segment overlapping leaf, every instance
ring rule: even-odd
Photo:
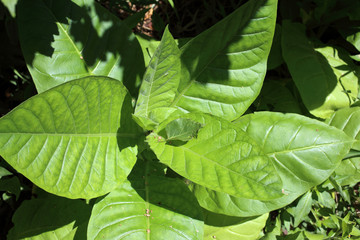
[[[220,22],[191,40],[181,47],[181,60],[183,64],[182,69],[180,85],[178,89],[178,93],[171,106],[177,107],[189,111],[200,111],[223,117],[228,120],[233,120],[242,115],[259,94],[265,74],[267,59],[271,45],[275,27],[277,4],[277,0],[251,0],[236,10]]]
[[[133,94],[138,94],[134,91],[134,86],[141,76],[144,70],[144,62],[140,46],[135,36],[120,20],[92,0],[79,0],[51,1],[36,0],[32,1],[20,1],[17,6],[18,16],[19,35],[22,49],[27,65],[34,80],[38,92],[42,92],[67,81],[91,75],[99,75],[108,76],[123,82]]]
[[[337,111],[326,121],[329,125],[333,126],[342,130],[348,135],[354,139],[355,139],[355,141],[352,147],[352,148],[357,150],[360,151],[360,107],[354,107],[352,108],[347,108],[341,109]]]
[[[69,200],[69,199],[52,196],[48,198],[35,199],[24,201],[16,211],[12,219],[14,226],[10,231],[7,237],[8,240],[29,239],[40,240],[45,239],[49,240],[68,239],[76,239],[80,240],[86,238],[86,233],[87,223],[90,217],[91,210],[91,206],[80,200]]]
[[[234,126],[230,122],[205,114],[188,114],[182,117],[200,123],[202,127],[199,131],[196,138],[193,138],[184,144],[177,146],[170,145],[160,136],[154,132],[147,137],[150,146],[157,156],[160,161],[168,165],[179,174],[189,179],[194,182],[202,185],[214,190],[225,192],[232,195],[245,198],[267,200],[277,198],[282,196],[281,190],[282,184],[271,162],[269,157],[264,154],[259,146],[242,131]],[[164,121],[163,125],[160,125],[158,131],[161,132],[161,127],[168,124]]]
[[[208,213],[205,217],[205,229],[204,240],[211,240],[215,239],[222,240],[229,240],[227,239],[236,240],[254,240],[259,239],[259,236],[266,223],[269,214],[267,213],[258,217],[246,218],[239,218],[207,212]]]
[[[144,163],[140,160],[129,177],[130,182],[125,182],[117,189],[95,204],[89,224],[88,231],[88,239],[151,239],[155,240],[162,239],[203,239],[203,225],[201,208],[192,194],[181,180],[165,177],[163,169],[159,163],[155,164],[150,162]]]
[[[310,119],[296,114],[285,114],[265,112],[260,112],[255,114],[247,115],[236,122],[234,124],[240,127],[256,141],[263,149],[265,154],[271,158],[277,172],[280,176],[283,182],[283,197],[269,201],[262,201],[239,198],[226,194],[207,189],[195,184],[193,191],[197,197],[202,207],[212,211],[235,216],[252,216],[262,214],[284,206],[290,203],[312,187],[322,182],[329,177],[332,172],[337,168],[341,160],[349,150],[353,142],[351,138],[347,136],[342,131],[315,120]]]
[[[321,118],[329,118],[333,112],[340,108],[351,106],[357,96],[358,90],[358,80],[351,66],[341,59],[337,50],[331,47],[317,48],[316,50],[310,43],[305,34],[305,29],[303,25],[296,23],[292,23],[284,20],[282,30],[282,46],[283,56],[304,103],[308,110],[314,115]]]
[[[169,106],[175,98],[176,93],[180,80],[180,68],[181,70],[180,52],[168,29],[166,29],[161,42],[154,54],[145,73],[141,87],[135,110],[135,116],[142,124],[145,129],[152,129],[156,122],[150,118],[150,112],[155,109]]]
[[[89,77],[69,82],[38,95],[28,100],[0,119],[0,154],[7,162],[37,185],[52,193],[71,198],[93,198],[104,194],[116,188],[126,177],[130,172],[136,160],[137,149],[135,142],[139,134],[139,130],[131,118],[132,109],[130,96],[121,82],[105,77]]]

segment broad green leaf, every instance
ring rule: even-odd
[[[151,59],[153,57],[156,50],[160,44],[160,41],[154,39],[145,35],[136,35],[137,38],[142,50],[144,58],[145,66],[148,66]]]
[[[312,205],[312,193],[313,192],[309,191],[307,193],[302,196],[294,209],[293,215],[294,219],[294,227],[297,227],[304,219],[309,213],[311,209]]]
[[[176,97],[171,105],[190,112],[199,111],[222,117],[228,120],[233,120],[242,115],[259,94],[266,71],[267,58],[271,47],[275,26],[277,6],[277,0],[251,0],[218,23],[191,40],[181,47],[181,60],[183,64],[181,74],[181,80]]]
[[[335,171],[335,179],[341,186],[348,185],[354,185],[360,182],[360,157],[356,157],[358,158],[354,158],[343,160],[340,165]]]
[[[161,42],[154,54],[145,73],[140,89],[135,111],[135,116],[142,118],[149,118],[150,112],[155,109],[169,106],[174,99],[176,94],[180,79],[180,74],[179,74],[181,67],[180,52],[175,42],[167,28],[166,28]],[[147,125],[149,123],[144,122],[146,129],[152,129]]]
[[[276,173],[280,175],[283,183],[283,197],[269,201],[262,201],[239,198],[223,193],[216,191],[212,191],[196,184],[193,190],[201,206],[211,211],[234,216],[253,216],[258,215],[286,206],[314,186],[319,184],[328,178],[339,165],[341,160],[349,150],[353,140],[341,131],[335,128],[321,122],[295,114],[286,114],[266,112],[261,112],[244,116],[233,124],[241,128],[263,148],[264,153],[270,157],[275,168]]]
[[[356,140],[353,145],[352,148],[357,150],[360,151],[360,107],[355,107],[351,108],[347,108],[341,109],[337,111],[326,121],[329,125],[333,126],[342,130],[348,135],[354,139]]]
[[[132,109],[130,96],[121,82],[105,77],[88,77],[68,82],[31,98],[0,119],[0,155],[13,167],[28,178],[35,184],[49,192],[70,198],[93,198],[109,192],[117,187],[127,177],[136,161],[137,148],[134,143],[139,136],[139,130],[131,118]]]
[[[92,0],[54,1],[36,0],[32,1],[20,1],[17,6],[18,14],[19,37],[22,49],[27,65],[36,85],[38,92],[42,92],[60,84],[71,80],[92,75],[108,76],[121,81],[128,87],[132,94],[136,95],[135,85],[142,75],[144,70],[144,62],[140,46],[134,34],[117,18],[97,3]]]
[[[7,237],[8,240],[30,239],[37,240],[79,239],[85,239],[86,233],[87,223],[90,217],[91,210],[91,206],[86,204],[84,200],[69,200],[69,199],[52,196],[53,197],[39,199],[35,199],[24,201],[16,211],[12,219],[14,226],[10,231]]]
[[[1,1],[6,7],[13,18],[17,17],[16,16],[16,5],[18,1],[19,0],[1,0]]]
[[[93,209],[88,228],[88,239],[151,239],[155,240],[162,239],[202,239],[203,235],[203,225],[201,208],[192,194],[180,179],[168,178],[164,176],[163,167],[159,167],[159,163],[145,162],[139,160],[129,177],[129,182],[125,182],[117,189],[96,203]]]
[[[175,140],[184,141],[188,141],[194,137],[198,136],[197,135],[198,130],[201,128],[201,124],[197,122],[195,122],[189,119],[176,119],[172,121],[165,127],[166,136],[166,140],[169,141]]]
[[[232,195],[245,198],[266,200],[280,197],[282,185],[268,156],[264,155],[261,148],[245,133],[228,122],[219,118],[204,114],[187,114],[179,119],[188,119],[200,123],[202,126],[199,131],[197,137],[190,140],[183,145],[175,146],[170,145],[160,136],[155,131],[146,137],[151,148],[157,156],[160,161],[166,164],[179,174],[198,184],[200,184],[214,190],[225,192]],[[161,129],[165,123],[159,126],[158,133]]]
[[[303,101],[310,113],[317,117],[324,118],[330,117],[333,112],[340,108],[350,106],[356,98],[358,93],[358,81],[356,76],[352,67],[339,56],[338,50],[332,47],[314,48],[305,35],[305,26],[298,23],[292,23],[284,20],[282,28],[282,46],[283,56],[293,79],[299,91]]]
[[[205,217],[204,240],[211,240],[215,239],[220,240],[255,240],[259,238],[260,233],[265,226],[269,214],[267,213],[258,217],[246,218],[237,218],[224,215],[216,214],[212,213],[208,213]]]
[[[301,110],[299,104],[289,90],[284,85],[277,81],[265,81],[263,87],[259,96],[254,103],[257,111],[273,111],[287,113],[301,113]]]

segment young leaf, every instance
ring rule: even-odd
[[[198,130],[201,128],[201,124],[193,121],[189,119],[179,118],[181,119],[176,119],[170,122],[165,128],[166,133],[167,137],[167,141],[177,140],[182,141],[188,141],[194,137],[198,136],[197,135]]]
[[[183,116],[184,119],[189,119],[199,123],[203,126],[199,131],[197,137],[190,140],[185,144],[178,146],[173,146],[166,143],[161,136],[154,132],[147,137],[148,143],[160,161],[166,164],[179,174],[189,179],[194,182],[202,185],[214,190],[225,192],[232,195],[245,198],[267,200],[277,198],[281,196],[282,184],[268,156],[264,155],[260,147],[245,133],[228,122],[219,118],[204,114],[188,114]],[[161,132],[162,124],[157,131]]]
[[[139,134],[139,129],[131,118],[132,109],[131,98],[126,89],[119,81],[104,77],[88,77],[69,82],[30,98],[0,119],[0,155],[14,168],[40,187],[52,193],[70,198],[93,198],[109,192],[117,187],[128,175],[136,160],[137,148],[135,144]]]
[[[143,162],[140,159],[129,176],[129,182],[125,182],[117,189],[96,203],[93,209],[88,228],[88,239],[151,239],[155,240],[160,239],[203,239],[203,225],[201,208],[192,194],[181,180],[173,178],[166,178],[163,173],[163,169],[159,167],[159,163]]]
[[[7,237],[8,240],[27,239],[41,240],[42,239],[52,240],[63,239],[85,239],[87,223],[90,217],[91,210],[91,206],[80,200],[71,200],[53,196],[49,198],[39,199],[35,199],[24,201],[16,211],[12,219],[14,226],[10,231]]]
[[[359,122],[360,116],[360,107],[355,107],[351,108],[344,108],[337,111],[326,121],[329,125],[333,126],[342,130],[348,135],[354,139],[356,140],[353,145],[352,148],[357,150],[360,151],[360,120]]]
[[[67,81],[91,75],[98,75],[107,76],[122,81],[135,96],[137,92],[134,85],[139,81],[144,71],[144,62],[140,46],[134,34],[117,18],[93,0],[53,1],[33,0],[35,1],[21,1],[17,4],[19,33],[20,42],[26,63],[33,78],[38,92],[42,92]]]
[[[258,217],[246,218],[236,218],[218,214],[207,212],[207,215],[205,215],[204,240],[222,239],[241,240],[255,240],[259,238],[260,233],[265,226],[266,222],[268,218],[269,214],[267,213]]]
[[[304,219],[309,213],[311,209],[312,205],[312,193],[313,192],[309,191],[301,197],[296,207],[295,207],[293,216],[294,218],[294,227],[297,227]]]
[[[318,121],[294,114],[287,114],[263,112],[253,114],[247,115],[238,120],[234,124],[242,129],[263,148],[265,154],[270,157],[275,168],[276,173],[280,175],[283,183],[283,197],[281,198],[269,201],[261,201],[245,199],[244,197],[240,198],[216,191],[212,191],[201,186],[195,185],[193,191],[198,199],[201,206],[211,211],[234,216],[253,216],[265,213],[282,207],[289,204],[312,187],[319,184],[328,178],[339,165],[343,157],[349,150],[353,140],[340,130]]]
[[[353,158],[347,159],[342,161],[338,168],[335,171],[335,179],[341,186],[348,185],[354,185],[360,182],[360,157],[355,157],[357,158]]]
[[[175,97],[178,86],[179,85],[181,64],[180,57],[180,52],[175,42],[167,28],[166,28],[161,42],[150,62],[144,76],[136,106],[135,115],[140,120],[143,118],[149,118],[150,112],[155,109],[169,106]],[[145,120],[142,121],[146,129],[153,129],[151,122],[149,123]]]
[[[352,67],[341,59],[337,50],[331,47],[318,48],[316,49],[310,44],[305,34],[305,30],[304,26],[298,23],[292,23],[284,20],[282,28],[282,44],[283,56],[293,79],[300,93],[302,99],[309,112],[315,116],[322,118],[328,118],[337,109],[350,106],[357,97],[358,87],[357,78]]]
[[[178,89],[178,93],[171,106],[177,107],[189,111],[199,111],[222,117],[228,120],[233,120],[242,115],[259,94],[265,74],[267,59],[271,46],[274,33],[277,7],[277,0],[251,0],[236,10],[231,14],[215,25],[202,33],[185,44],[181,49],[181,60],[183,64],[181,75],[181,81]]]

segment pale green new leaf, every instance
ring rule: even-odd
[[[259,94],[266,71],[267,59],[271,46],[274,33],[277,8],[277,0],[251,0],[218,23],[191,40],[181,47],[181,60],[183,64],[181,74],[181,80],[176,97],[171,106],[177,107],[191,112],[198,111],[222,117],[228,120],[233,120],[242,115]]]
[[[91,210],[91,206],[80,200],[69,200],[69,199],[52,196],[53,197],[39,199],[35,199],[24,201],[16,211],[12,219],[14,226],[10,231],[7,237],[8,240],[30,239],[37,240],[41,240],[76,239],[80,240],[85,239],[86,233],[87,223],[90,217]]]
[[[96,203],[93,209],[88,228],[88,239],[139,239],[157,240],[161,239],[194,240],[203,238],[203,225],[201,208],[194,197],[185,184],[179,179],[164,177],[164,170],[159,163],[143,162],[139,160],[129,177],[129,182],[125,182],[117,189]]]
[[[18,16],[19,36],[22,49],[28,68],[33,78],[38,92],[42,92],[53,87],[65,82],[87,76],[94,75],[108,76],[121,81],[128,87],[132,94],[136,95],[135,85],[140,79],[144,70],[144,62],[140,46],[135,36],[119,19],[93,0],[54,1],[35,0],[31,1],[22,1],[17,4]]]
[[[224,215],[216,214],[209,212],[205,217],[204,236],[204,240],[211,240],[215,239],[220,240],[254,240],[258,239],[263,228],[264,228],[269,215],[268,213],[265,214],[258,217],[246,218],[237,218]]]
[[[180,118],[187,119],[200,123],[202,127],[199,131],[196,137],[181,145],[175,146],[170,145],[160,136],[154,132],[147,136],[147,140],[151,148],[157,156],[160,161],[166,164],[179,174],[198,184],[205,186],[211,189],[227,193],[236,196],[245,198],[267,200],[277,198],[282,195],[281,190],[282,184],[271,162],[270,158],[263,153],[261,148],[246,134],[241,130],[225,120],[205,114],[187,114]],[[164,124],[159,126],[158,132],[161,132],[161,128]]]
[[[176,94],[180,79],[180,72],[181,68],[180,53],[176,43],[167,28],[166,28],[161,42],[154,54],[145,73],[140,89],[135,111],[135,117],[142,118],[149,118],[150,112],[157,108],[168,107],[174,99]],[[149,125],[153,124],[142,121],[146,129],[153,129]]]
[[[240,127],[263,148],[265,154],[270,157],[275,168],[276,173],[280,175],[283,183],[283,197],[269,201],[261,201],[235,197],[230,195],[207,189],[195,184],[193,191],[197,197],[201,206],[211,211],[236,216],[253,216],[265,213],[282,207],[289,204],[312,187],[319,184],[328,178],[339,165],[342,159],[348,152],[353,142],[354,141],[342,131],[316,120],[304,117],[300,115],[265,112],[256,113],[244,116],[234,123],[236,126]]]
[[[304,219],[309,213],[311,209],[312,205],[312,193],[313,192],[309,191],[307,193],[302,196],[294,209],[293,215],[294,219],[294,227],[297,227]]]
[[[339,57],[339,53],[336,49],[331,47],[315,48],[309,42],[305,34],[305,26],[301,24],[288,21],[284,21],[282,28],[282,50],[284,59],[288,67],[292,77],[299,91],[303,101],[310,113],[319,118],[328,118],[337,109],[350,106],[356,98],[358,93],[358,80],[352,67]]]
[[[117,187],[129,174],[136,160],[137,148],[135,144],[139,134],[139,130],[131,118],[132,109],[131,98],[126,89],[119,81],[105,77],[89,77],[68,82],[31,98],[0,119],[0,155],[13,167],[28,178],[35,184],[49,192],[70,198],[93,198],[109,192]]]
[[[360,107],[354,107],[352,108],[344,108],[337,111],[326,121],[329,125],[333,126],[342,130],[348,135],[354,139],[356,140],[353,145],[352,148],[357,150],[360,151]]]

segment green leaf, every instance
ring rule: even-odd
[[[179,174],[198,184],[200,184],[214,190],[225,192],[232,195],[245,198],[266,200],[280,197],[282,185],[268,156],[264,155],[261,149],[248,135],[225,120],[205,114],[186,114],[181,119],[189,119],[199,123],[203,126],[198,133],[197,138],[193,138],[183,145],[175,146],[170,145],[165,142],[161,136],[154,132],[147,136],[147,140],[151,148],[157,156],[160,161],[166,164]],[[166,122],[159,126],[158,133],[168,124]]]
[[[171,106],[186,110],[191,112],[198,111],[213,114],[211,115],[220,116],[228,120],[233,120],[242,115],[259,94],[266,71],[267,58],[270,50],[274,33],[277,7],[277,0],[251,0],[236,10],[231,14],[215,25],[197,36],[185,44],[181,49],[181,60],[183,64],[181,75],[181,80],[176,97]]]
[[[301,110],[299,104],[289,90],[284,85],[277,81],[265,81],[263,87],[259,96],[257,100],[254,104],[257,111],[273,111],[287,113],[301,113]]]
[[[299,91],[303,101],[310,113],[317,117],[324,118],[330,117],[333,112],[340,108],[350,106],[356,98],[358,93],[358,82],[351,65],[346,62],[339,56],[340,54],[336,49],[331,47],[315,48],[309,42],[305,34],[305,29],[304,25],[297,23],[292,23],[284,20],[282,28],[282,38],[283,56],[293,79]]]
[[[332,209],[335,209],[336,205],[336,203],[334,199],[328,191],[320,191],[316,190],[316,193],[318,198],[318,202],[325,207]]]
[[[28,178],[35,184],[49,192],[70,198],[93,198],[109,192],[114,189],[123,181],[130,172],[136,160],[137,148],[135,144],[139,134],[139,130],[131,118],[132,109],[130,96],[121,82],[105,77],[89,77],[71,81],[28,99],[9,113],[0,119],[0,155],[13,167]]]
[[[353,145],[352,148],[357,150],[360,151],[360,120],[359,122],[360,116],[360,107],[354,107],[352,108],[347,108],[341,109],[335,112],[326,122],[330,125],[342,130],[349,136],[356,140]]]
[[[162,239],[202,239],[203,235],[203,225],[201,209],[196,200],[185,184],[179,179],[165,177],[163,169],[158,163],[147,162],[145,163],[139,160],[135,166],[133,171],[129,177],[130,182],[125,182],[117,189],[96,203],[93,209],[88,228],[88,239],[151,239],[155,240]]]
[[[167,28],[166,28],[161,42],[150,62],[144,76],[136,106],[135,113],[135,117],[150,118],[150,112],[157,108],[168,107],[174,99],[176,94],[176,90],[178,87],[180,79],[180,75],[179,73],[181,68],[180,53],[176,43]],[[153,124],[142,121],[146,129],[151,129]]]
[[[16,16],[16,5],[18,1],[19,0],[1,0],[1,1],[5,6],[8,10],[12,17],[15,18]]]
[[[337,167],[345,154],[349,151],[352,141],[348,136],[341,131],[335,128],[321,122],[295,114],[286,114],[266,112],[261,112],[244,116],[234,123],[236,126],[240,127],[263,148],[264,153],[270,157],[275,168],[275,172],[280,175],[283,183],[283,197],[274,200],[264,201],[252,200],[233,196],[204,188],[195,184],[193,191],[198,199],[201,206],[211,211],[234,216],[253,216],[261,214],[286,206],[314,186],[319,184],[328,178]]]
[[[135,85],[139,83],[144,70],[144,62],[140,46],[134,34],[117,18],[97,3],[92,0],[52,1],[36,0],[32,1],[20,1],[17,6],[18,14],[19,37],[22,49],[27,65],[36,85],[38,92],[42,92],[60,84],[71,80],[92,75],[108,76],[121,81],[136,97]]]
[[[197,135],[198,130],[201,128],[201,124],[193,121],[189,119],[176,119],[172,121],[165,127],[166,135],[166,140],[169,141],[175,140],[184,141],[188,141],[194,137],[198,136]]]
[[[230,217],[225,215],[221,215],[208,212],[205,219],[204,240],[211,240],[215,239],[220,240],[255,240],[259,238],[260,233],[265,226],[269,214],[267,213],[258,217],[246,218],[240,218]]]
[[[343,160],[340,165],[335,171],[335,179],[341,186],[348,185],[354,185],[360,182],[360,157],[356,157],[358,158],[354,158]]]
[[[16,211],[12,219],[14,226],[10,231],[7,237],[8,240],[28,239],[39,240],[45,239],[49,240],[68,239],[85,239],[86,235],[87,222],[90,216],[91,206],[80,200],[69,200],[69,199],[52,196],[53,197],[42,199],[35,199],[24,201]]]
[[[294,209],[293,215],[294,219],[294,227],[297,227],[304,219],[309,213],[311,209],[312,205],[312,193],[313,192],[309,191],[307,193],[302,196]]]
[[[0,166],[0,179],[3,177],[13,175],[12,173],[5,168]]]

